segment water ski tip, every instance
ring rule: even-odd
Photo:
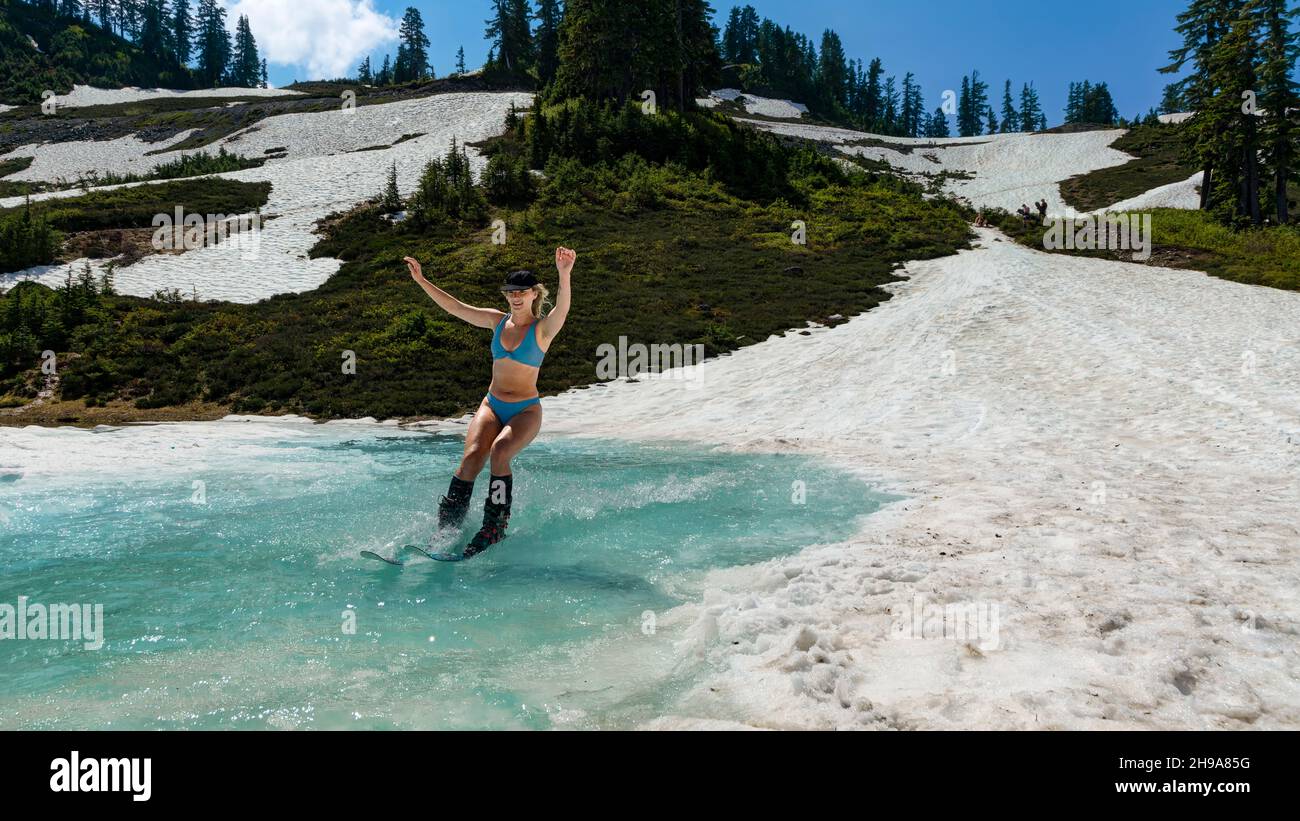
[[[380,561],[393,566],[402,566],[403,562],[395,558],[389,558],[370,550],[363,550],[359,552],[362,557]]]

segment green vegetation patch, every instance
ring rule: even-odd
[[[1115,149],[1133,155],[1135,159],[1122,165],[1097,170],[1065,180],[1060,185],[1061,195],[1067,204],[1082,212],[1088,212],[1130,199],[1158,187],[1184,181],[1198,170],[1190,167],[1183,160],[1180,126],[1168,124],[1135,126],[1111,145]]]
[[[1206,212],[1180,209],[1156,209],[1151,212],[1153,237],[1152,257],[1145,263],[1132,260],[1132,251],[1055,251],[1059,253],[1110,259],[1140,265],[1145,264],[1201,271],[1226,280],[1290,290],[1300,290],[1300,226],[1294,225],[1244,229],[1236,231],[1217,222]],[[1035,222],[1025,225],[1018,216],[995,211],[991,216],[996,225],[1020,243],[1037,250],[1043,250],[1043,236],[1047,229]]]

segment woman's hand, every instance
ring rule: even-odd
[[[576,252],[570,249],[561,246],[556,249],[555,256],[556,265],[561,276],[566,276],[570,274],[575,263],[576,259]]]
[[[415,259],[409,256],[404,258],[404,260],[407,264],[413,280],[419,282],[424,280],[420,263]]]

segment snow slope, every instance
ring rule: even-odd
[[[101,174],[105,172],[144,174],[185,154],[196,152],[150,153],[167,151],[167,147],[182,142],[192,134],[193,130],[182,132],[165,141],[150,143],[131,135],[111,140],[66,142],[42,144],[26,144],[0,157],[0,159],[30,156],[34,159],[28,168],[5,177],[7,181],[66,181],[73,182],[92,173]],[[8,198],[0,201],[5,207],[22,198]],[[80,190],[73,190],[68,195],[80,195]]]
[[[1115,212],[1140,212],[1158,208],[1198,209],[1200,205],[1200,195],[1198,190],[1203,177],[1203,172],[1198,172],[1186,180],[1155,188],[1133,198],[1114,204],[1103,210]]]
[[[656,379],[545,398],[546,434],[688,439],[727,448],[797,450],[840,460],[910,498],[868,519],[859,537],[846,544],[812,545],[795,557],[715,576],[695,604],[659,619],[682,632],[682,666],[707,672],[704,682],[654,726],[689,726],[719,716],[762,727],[1047,728],[1300,728],[1300,611],[1295,596],[1300,577],[1300,294],[1238,284],[1197,273],[1038,253],[982,229],[980,249],[908,266],[892,301],[841,326],[763,342],[700,366],[699,383]],[[999,648],[982,651],[967,641],[889,638],[893,619],[920,596],[932,603],[996,603],[1000,611]]]
[[[222,147],[249,157],[260,157],[277,148],[287,149],[287,158],[269,160],[263,167],[217,175],[231,179],[272,182],[272,190],[262,215],[277,217],[265,224],[256,253],[231,243],[174,255],[156,255],[114,272],[119,292],[147,297],[160,288],[177,288],[186,293],[196,290],[200,298],[252,302],[279,293],[308,291],[324,282],[342,263],[331,258],[307,259],[307,252],[319,239],[314,233],[316,222],[330,213],[346,209],[381,191],[391,162],[396,162],[400,189],[405,193],[413,190],[425,162],[445,152],[451,141],[478,141],[501,132],[509,105],[530,106],[530,93],[469,93],[440,95],[343,111],[289,114],[268,118],[203,149],[211,153]],[[188,152],[175,152],[148,159],[142,152],[159,148],[128,137],[109,144],[82,142],[20,147],[6,156],[35,156],[36,174],[58,172],[72,177],[91,168],[121,170],[144,167],[157,160],[166,161]],[[63,282],[68,265],[55,265],[0,276],[0,286],[7,287],[17,280],[33,279],[54,287]],[[406,134],[425,134],[383,150],[358,151],[378,145],[391,145]],[[486,162],[470,148],[471,162],[478,173]],[[33,195],[33,200],[54,196],[77,196],[78,191]],[[19,205],[22,197],[0,200],[0,207]],[[69,264],[80,269],[81,259]]]
[[[719,89],[710,92],[710,97],[696,99],[697,104],[707,108],[716,108],[721,101],[739,101],[747,113],[761,116],[790,119],[798,119],[808,112],[808,108],[803,104],[781,99],[768,98],[742,92],[735,89]]]
[[[743,119],[742,121],[777,134],[815,140],[836,146],[843,153],[885,162],[925,182],[926,176],[946,172],[971,178],[949,178],[943,186],[946,194],[967,199],[975,207],[995,207],[1011,211],[1045,198],[1052,214],[1068,215],[1076,212],[1062,200],[1058,183],[1073,176],[1130,162],[1132,157],[1109,146],[1125,132],[1112,130],[1059,134],[1010,133],[977,137],[940,139],[888,137],[839,128],[793,123],[778,123]]]
[[[105,89],[84,85],[75,85],[68,95],[59,95],[54,98],[58,108],[70,108],[105,105],[149,99],[169,98],[196,99],[231,97],[256,97],[301,96],[301,92],[275,88],[268,89],[231,87],[193,90],[178,90],[155,88],[125,87],[118,89]]]

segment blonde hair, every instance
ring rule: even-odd
[[[546,301],[549,296],[549,291],[544,284],[539,283],[532,288],[536,296],[532,306],[532,313],[535,319],[541,319],[543,316],[542,310]]]

